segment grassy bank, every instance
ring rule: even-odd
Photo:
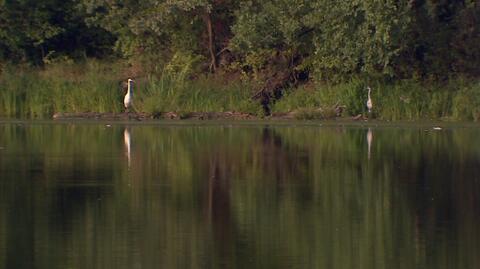
[[[275,104],[273,111],[278,112],[300,110],[304,112],[314,111],[319,107],[331,107],[337,105],[345,106],[345,114],[352,116],[360,114],[368,114],[366,106],[367,96],[366,85],[372,88],[373,111],[371,116],[383,120],[419,120],[424,119],[470,121],[480,121],[480,80],[453,79],[448,82],[421,82],[409,80],[398,81],[394,83],[369,83],[359,79],[353,79],[349,82],[337,85],[309,86],[287,92],[283,98]]]
[[[117,66],[104,64],[92,61],[87,63],[71,65],[53,65],[43,69],[38,69],[14,67],[5,67],[0,77],[0,116],[7,117],[34,118],[49,118],[55,113],[70,112],[74,113],[85,112],[122,112],[124,92],[121,83],[129,77],[128,72]],[[248,85],[239,81],[230,83],[204,78],[188,79],[189,73],[180,70],[176,73],[165,72],[162,77],[148,76],[137,79],[134,89],[134,110],[140,112],[154,113],[167,111],[188,112],[196,111],[200,112],[219,111],[240,111],[255,113],[261,108],[256,103],[250,100],[250,93]]]
[[[345,107],[343,115],[352,116],[366,113],[365,103],[367,98],[366,85],[372,86],[373,116],[382,120],[415,120],[419,119],[480,120],[480,80],[453,79],[448,82],[438,82],[398,81],[394,83],[367,82],[361,79],[353,79],[349,82],[335,85],[309,83],[301,88],[287,90],[283,97],[271,106],[273,112],[283,113],[297,111],[307,119],[327,117],[332,113],[318,113],[318,107],[329,108],[337,104]],[[42,69],[15,67],[4,67],[0,76],[0,116],[5,117],[30,118],[50,118],[54,113],[71,112],[123,112],[123,92],[120,82],[130,76],[120,64],[108,64],[91,61],[81,64],[58,64]],[[171,111],[180,112],[213,112],[236,111],[262,116],[262,109],[258,101],[251,100],[253,90],[251,84],[240,80],[228,81],[224,79],[201,77],[192,80],[187,68],[169,72],[164,72],[159,76],[149,76],[138,78],[135,87],[135,111],[151,113]]]
[[[114,74],[116,70],[109,70],[104,66],[92,62],[79,65],[54,65],[42,70],[25,67],[14,67],[8,66],[3,69],[0,79],[0,115],[8,117],[35,118],[46,118],[57,112],[71,112],[92,111],[105,112],[109,111],[116,112],[120,111],[121,107],[119,103],[120,95],[118,88],[118,83]]]

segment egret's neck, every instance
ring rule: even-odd
[[[127,88],[128,89],[127,94],[131,95],[133,92],[133,87],[131,82],[129,82]]]
[[[371,89],[369,89],[368,92],[368,99],[372,99],[371,98],[370,96],[372,95],[370,95],[371,93]]]

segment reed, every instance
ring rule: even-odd
[[[0,77],[0,115],[7,117],[32,118],[43,118],[48,117],[57,112],[84,112],[88,111],[105,112],[117,112],[121,110],[121,93],[118,89],[116,79],[110,76],[104,66],[92,62],[79,65],[72,65],[52,66],[42,70],[25,67],[8,67],[4,69]]]
[[[43,69],[38,69],[26,67],[6,67],[0,76],[0,116],[6,117],[29,118],[47,118],[58,112],[123,112],[123,92],[120,86],[120,82],[125,79],[117,74],[122,74],[121,70],[115,70],[108,64],[92,61],[81,64],[58,64],[49,66]],[[160,77],[152,76],[138,79],[134,89],[135,100],[134,105],[135,110],[150,113],[170,111],[183,112],[211,112],[234,111],[254,113],[258,110],[259,105],[250,98],[250,87],[242,81],[230,82],[204,77],[193,80],[187,78],[187,74],[181,71],[177,72],[165,72]]]
[[[236,111],[250,113],[255,113],[259,105],[250,99],[251,91],[248,85],[240,81],[232,82],[227,85],[223,82],[207,78],[199,78],[194,81],[190,81],[180,80],[174,76],[169,75],[165,75],[160,78],[151,77],[141,85],[139,85],[138,96],[137,109],[149,113],[153,113],[166,111],[189,112],[213,112]]]
[[[420,82],[412,80],[400,80],[392,83],[372,82],[368,83],[359,79],[353,79],[349,82],[334,85],[326,84],[311,85],[292,91],[288,91],[282,99],[273,106],[273,112],[284,112],[323,108],[339,105],[345,106],[345,116],[355,116],[359,114],[368,115],[366,106],[367,94],[366,85],[372,86],[372,97],[374,106],[372,116],[382,120],[432,120],[480,121],[480,81],[471,80],[462,78],[456,78],[446,82]]]
[[[296,89],[287,90],[282,98],[270,106],[273,113],[297,112],[297,119],[322,119],[331,117],[330,109],[338,105],[345,107],[343,116],[366,115],[367,85],[372,87],[373,111],[371,116],[381,120],[415,120],[434,119],[466,121],[480,121],[480,80],[460,78],[451,79],[447,82],[421,82],[413,80],[398,80],[393,82],[375,81],[352,77],[350,81],[338,84],[318,83],[310,83]],[[33,118],[49,118],[56,112],[123,112],[123,92],[119,83],[126,79],[125,66],[90,60],[83,63],[62,63],[52,64],[42,69],[22,66],[5,66],[0,75],[0,117]],[[253,85],[241,80],[228,81],[214,76],[202,76],[191,79],[192,74],[187,65],[180,65],[174,69],[165,69],[160,75],[138,78],[134,91],[134,110],[141,112],[152,113],[172,111],[179,113],[236,111],[262,116],[262,110],[260,103],[251,99]]]

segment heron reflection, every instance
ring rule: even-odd
[[[125,128],[124,131],[124,135],[125,153],[127,158],[128,164],[128,168],[130,168],[131,162],[131,137],[130,132],[128,128]]]
[[[373,138],[373,133],[371,129],[372,128],[368,128],[367,134],[367,138],[368,154],[368,160],[370,160],[371,156],[371,146]]]

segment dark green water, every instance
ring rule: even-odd
[[[448,128],[438,131],[425,127],[350,127],[230,125],[188,126],[144,125],[64,124],[1,123],[0,128],[0,268],[319,268],[480,268],[480,128]]]

